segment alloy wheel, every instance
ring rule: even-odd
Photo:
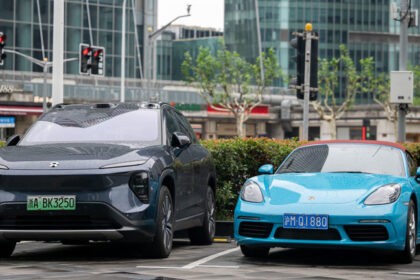
[[[409,246],[410,254],[413,255],[415,254],[416,246],[416,225],[414,209],[412,208],[410,212],[409,210],[408,229],[408,238],[409,238],[408,242]]]
[[[215,206],[214,202],[213,193],[210,191],[208,191],[207,196],[207,201],[208,219],[208,228],[210,235],[210,236],[214,236],[215,230]]]
[[[161,226],[162,226],[163,240],[164,245],[166,249],[170,249],[172,246],[173,229],[172,222],[172,205],[168,195],[166,195],[164,201],[162,205],[162,210],[163,216]]]

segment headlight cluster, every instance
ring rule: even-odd
[[[247,181],[244,185],[241,192],[241,199],[245,201],[250,202],[258,203],[263,202],[263,195],[260,188],[258,184],[252,181]]]
[[[365,205],[376,205],[387,204],[395,202],[399,197],[401,192],[401,187],[399,184],[395,183],[391,183],[383,186],[379,188],[367,197],[364,202]]]

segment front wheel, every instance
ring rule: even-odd
[[[213,189],[208,185],[206,195],[206,201],[205,206],[206,204],[204,219],[202,227],[193,228],[189,230],[189,235],[191,243],[199,245],[208,245],[212,244],[215,234],[216,223],[215,220],[215,198]]]
[[[400,252],[399,255],[399,260],[403,263],[411,263],[414,259],[416,255],[416,243],[417,235],[416,208],[414,203],[411,199],[408,206],[407,218],[406,231],[406,236],[405,247],[404,251]]]
[[[270,247],[258,246],[241,245],[240,247],[242,252],[245,257],[262,258],[267,257],[269,253]]]
[[[11,256],[15,248],[16,244],[16,242],[6,241],[0,241],[0,258],[7,258]]]
[[[158,212],[156,222],[156,231],[154,239],[152,243],[147,246],[147,250],[146,254],[151,257],[158,258],[167,258],[172,250],[173,238],[173,223],[174,215],[172,198],[169,190],[166,186],[162,186],[159,193]]]

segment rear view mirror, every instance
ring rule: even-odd
[[[259,168],[258,172],[262,174],[273,174],[274,170],[274,168],[272,164],[265,164],[267,165],[263,165]]]
[[[6,144],[6,146],[16,146],[20,140],[20,136],[17,134],[11,136],[7,139]]]
[[[191,142],[190,138],[186,135],[180,132],[174,132],[172,136],[172,141],[171,145],[174,147],[177,147],[182,148],[187,146],[192,143]]]

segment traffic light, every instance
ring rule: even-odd
[[[306,34],[303,32],[298,32],[293,34],[297,36],[290,41],[291,46],[296,49],[296,55],[291,58],[296,62],[296,78],[292,79],[289,87],[296,89],[297,97],[299,99],[304,99],[305,68],[305,62],[306,40],[305,42]],[[317,99],[318,77],[318,35],[316,32],[308,31],[306,32],[311,32],[311,41],[310,74],[310,89],[311,87],[309,98],[310,101],[314,101]]]
[[[79,68],[80,74],[89,74],[89,70],[91,66],[91,61],[92,49],[89,45],[85,44],[80,44],[79,47],[79,53],[80,57],[79,62]]]
[[[103,76],[104,74],[104,48],[94,48],[92,51],[91,68],[91,74],[94,75],[99,75]]]
[[[296,37],[291,40],[290,43],[291,46],[296,49],[296,55],[292,57],[296,64],[296,78],[292,79],[291,83],[290,84],[290,88],[292,88],[296,89],[298,99],[303,99],[304,97],[304,80],[305,58],[305,41],[303,37],[303,33],[295,33]]]
[[[4,49],[6,38],[6,34],[3,34],[1,31],[0,34],[0,65],[1,67],[4,63],[4,59],[6,58],[6,53],[5,55]]]
[[[362,140],[369,140],[370,138],[370,120],[368,119],[363,119],[362,134]]]

